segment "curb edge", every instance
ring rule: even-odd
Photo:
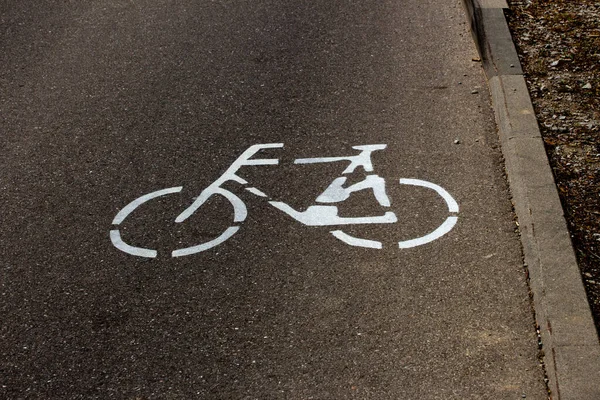
[[[580,271],[565,220],[563,210],[518,56],[504,14],[508,6],[505,0],[463,0],[475,42],[481,57],[488,82],[515,212],[518,218],[525,263],[528,268],[536,321],[541,335],[550,399],[556,400],[565,399],[600,400],[600,344],[581,277]]]

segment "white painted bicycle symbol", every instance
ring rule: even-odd
[[[305,211],[298,211],[282,201],[268,201],[269,204],[306,226],[337,226],[367,224],[392,224],[398,221],[396,214],[389,210],[382,215],[358,217],[342,217],[338,215],[338,207],[330,204],[340,203],[348,199],[353,192],[370,189],[381,207],[389,208],[391,204],[385,188],[385,179],[375,174],[367,174],[365,179],[357,183],[344,187],[347,177],[342,176],[335,179],[315,201],[322,204],[309,206]],[[179,257],[199,253],[217,246],[229,239],[240,229],[240,224],[245,221],[248,213],[245,203],[235,194],[221,186],[230,180],[245,186],[249,183],[237,174],[240,168],[247,166],[278,165],[279,159],[252,158],[260,151],[264,149],[284,148],[282,143],[255,144],[240,155],[223,174],[203,191],[189,207],[176,217],[175,222],[182,223],[192,215],[213,196],[220,195],[229,201],[233,207],[233,224],[215,239],[189,247],[173,250],[170,256]],[[426,235],[412,239],[398,242],[398,247],[402,249],[415,247],[429,243],[443,236],[452,230],[457,222],[459,208],[457,203],[447,191],[438,185],[427,181],[416,179],[400,179],[399,184],[423,187],[430,189],[442,197],[447,206],[449,215],[441,225]],[[151,258],[157,257],[157,250],[139,247],[126,243],[122,238],[118,227],[133,211],[146,202],[164,196],[181,192],[183,186],[178,186],[151,192],[136,199],[119,211],[111,223],[116,227],[110,231],[110,237],[114,246],[123,252],[136,256]],[[352,146],[359,154],[352,156],[295,159],[294,164],[304,164],[327,163],[345,161],[350,163],[341,175],[350,174],[360,167],[367,173],[373,173],[371,157],[372,152],[385,149],[387,144]],[[382,242],[352,236],[339,229],[329,231],[334,237],[351,246],[379,249],[383,247]],[[245,187],[248,192],[263,198],[269,198],[265,193],[254,187]]]

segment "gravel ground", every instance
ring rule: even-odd
[[[511,10],[507,16],[526,76],[529,89],[561,198],[577,255],[581,272],[598,331],[600,332],[600,0],[526,0],[522,1],[509,1]]]

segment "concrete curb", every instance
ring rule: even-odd
[[[543,354],[551,400],[600,400],[600,344],[592,317],[556,187],[519,60],[504,14],[508,7],[505,0],[463,0],[471,25],[472,32],[482,59],[488,80],[510,187],[519,224],[525,262],[528,266],[534,307],[542,341]]]

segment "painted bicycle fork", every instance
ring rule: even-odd
[[[247,207],[237,195],[222,187],[227,181],[233,181],[243,185],[249,185],[246,180],[236,174],[243,166],[279,165],[279,159],[270,159],[252,158],[260,151],[266,149],[283,148],[283,143],[254,144],[241,154],[223,174],[203,191],[189,207],[176,217],[175,222],[182,223],[198,210],[209,199],[215,195],[222,195],[232,204],[234,211],[233,223],[241,223],[247,218]],[[366,224],[388,224],[397,222],[397,217],[393,211],[387,211],[383,215],[359,217],[339,217],[337,205],[312,205],[304,211],[297,211],[287,204],[279,201],[267,201],[273,206],[306,226],[332,226]],[[337,177],[316,200],[317,203],[329,204],[342,202],[348,199],[353,192],[364,190],[371,190],[375,198],[382,207],[390,207],[391,203],[385,189],[385,180],[375,174],[368,174],[363,181],[344,187],[347,177]],[[346,161],[350,164],[341,174],[350,174],[360,167],[367,173],[373,172],[371,157],[372,152],[385,149],[388,145],[382,144],[353,146],[353,149],[361,151],[357,155],[341,157],[304,158],[295,160],[294,164],[308,164]],[[113,225],[118,226],[125,220],[127,216],[141,205],[158,197],[181,192],[182,186],[152,192],[138,198],[123,208],[114,218]],[[419,246],[435,240],[449,232],[457,222],[458,217],[452,214],[435,230],[427,235],[414,239],[398,242],[399,249]],[[235,234],[240,229],[238,225],[228,227],[219,237],[208,242],[193,246],[172,251],[172,257],[186,256],[204,251],[221,244]],[[426,181],[415,179],[400,179],[399,184],[418,186],[432,189],[445,200],[449,213],[456,214],[459,210],[458,204],[446,190],[439,186]],[[156,250],[132,246],[122,240],[119,229],[112,229],[110,235],[113,245],[122,251],[132,255],[150,258],[154,258],[158,255]],[[353,246],[382,249],[382,242],[353,237],[340,230],[329,232],[335,237],[349,245]],[[246,187],[246,190],[260,197],[269,198],[265,193],[254,187]]]

